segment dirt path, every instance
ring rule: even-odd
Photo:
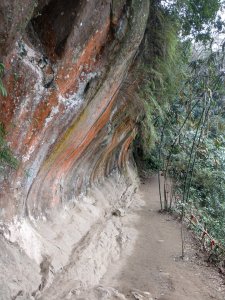
[[[185,260],[180,260],[181,251],[180,228],[180,224],[168,215],[158,213],[159,205],[157,179],[153,178],[141,185],[141,195],[127,215],[123,217],[124,226],[138,234],[137,238],[132,250],[128,249],[124,252],[119,262],[113,264],[102,280],[101,285],[104,287],[111,287],[115,288],[128,299],[159,299],[164,300],[192,300],[225,299],[225,294],[223,280],[215,269],[207,266],[203,259],[198,256],[196,248],[190,232],[186,232],[186,256]],[[141,294],[136,298],[130,292],[135,289],[150,292],[152,297]],[[145,203],[140,207],[140,197]]]

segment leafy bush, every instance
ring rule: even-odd
[[[5,132],[4,128],[2,124],[0,124],[0,166],[3,167],[7,165],[12,167],[15,169],[16,169],[18,165],[18,161],[17,160],[13,155],[11,151],[6,142],[5,137]]]
[[[7,144],[7,143],[5,139],[5,135],[6,135],[3,124],[0,123],[0,166],[1,168],[5,166],[7,165],[12,167],[16,169],[18,165],[18,161],[17,160],[13,155],[10,149]],[[0,64],[0,94],[4,97],[8,96],[7,95],[7,92],[4,86],[3,85],[1,78],[4,72],[4,66],[1,62]]]
[[[2,96],[7,96],[7,92],[3,85],[1,78],[4,72],[4,66],[1,62],[0,65],[0,94],[2,94]]]

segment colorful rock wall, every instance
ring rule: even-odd
[[[131,106],[124,92],[120,96],[120,89],[127,77],[128,72],[143,36],[148,15],[148,1],[64,1],[60,0],[44,1],[19,1],[1,1],[0,7],[1,13],[0,49],[5,68],[4,83],[8,93],[8,97],[0,97],[0,118],[7,132],[7,139],[20,164],[18,171],[8,170],[1,180],[1,219],[10,220],[15,216],[29,214],[35,217],[49,209],[68,201],[72,196],[85,192],[91,183],[108,175],[114,168],[123,168],[128,158],[129,146],[135,135],[135,121],[138,114]]]
[[[87,0],[83,1],[71,0],[0,0],[0,59],[5,65],[3,82],[8,94],[7,98],[0,95],[0,121],[7,133],[7,141],[19,163],[17,170],[5,165],[0,175],[0,237],[0,268],[6,271],[0,275],[1,296],[5,299],[14,299],[22,295],[27,299],[68,299],[72,288],[79,290],[97,284],[110,262],[118,258],[123,242],[122,224],[115,215],[128,207],[136,187],[132,163],[131,145],[136,133],[136,123],[141,111],[134,101],[135,79],[131,74],[145,30],[149,11],[149,0]],[[58,290],[54,288],[60,283],[65,288]],[[6,278],[14,278],[11,282]]]

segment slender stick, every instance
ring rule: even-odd
[[[190,172],[190,177],[188,185],[187,190],[186,202],[188,202],[192,180],[194,168],[197,155],[197,151],[202,137],[205,125],[207,120],[207,115],[208,117],[211,105],[211,102],[209,102],[209,107],[208,107],[206,112],[204,118],[201,130],[196,147],[196,151],[195,152],[193,161]]]
[[[191,165],[192,157],[196,143],[197,137],[202,121],[205,111],[205,106],[202,111],[200,119],[198,123],[198,124],[194,137],[189,158],[186,174],[185,179],[183,193],[183,198],[182,202],[184,203],[186,199],[185,197],[187,188],[188,178],[189,172]]]
[[[159,148],[159,154],[158,158],[159,162],[158,171],[158,180],[159,192],[160,202],[161,212],[163,209],[162,199],[161,188],[161,179],[160,170],[161,154],[161,150],[164,134],[164,133],[165,123],[162,129],[160,141]]]
[[[185,246],[184,233],[183,218],[182,216],[181,225],[181,258],[184,259],[185,253],[184,248],[185,250]]]

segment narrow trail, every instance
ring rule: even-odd
[[[111,265],[101,282],[101,286],[106,287],[113,287],[126,297],[126,299],[147,299],[170,300],[205,300],[212,299],[225,300],[224,279],[221,278],[216,269],[207,266],[197,249],[190,232],[186,231],[185,236],[185,249],[186,255],[184,260],[180,259],[181,251],[180,224],[173,217],[167,214],[161,214],[158,212],[159,208],[159,200],[157,179],[154,177],[141,184],[140,195],[126,216],[123,217],[124,226],[132,231],[137,232],[137,237],[132,249],[128,249],[124,251],[120,260]],[[150,292],[152,297],[143,295],[136,298],[130,292],[135,289]]]

